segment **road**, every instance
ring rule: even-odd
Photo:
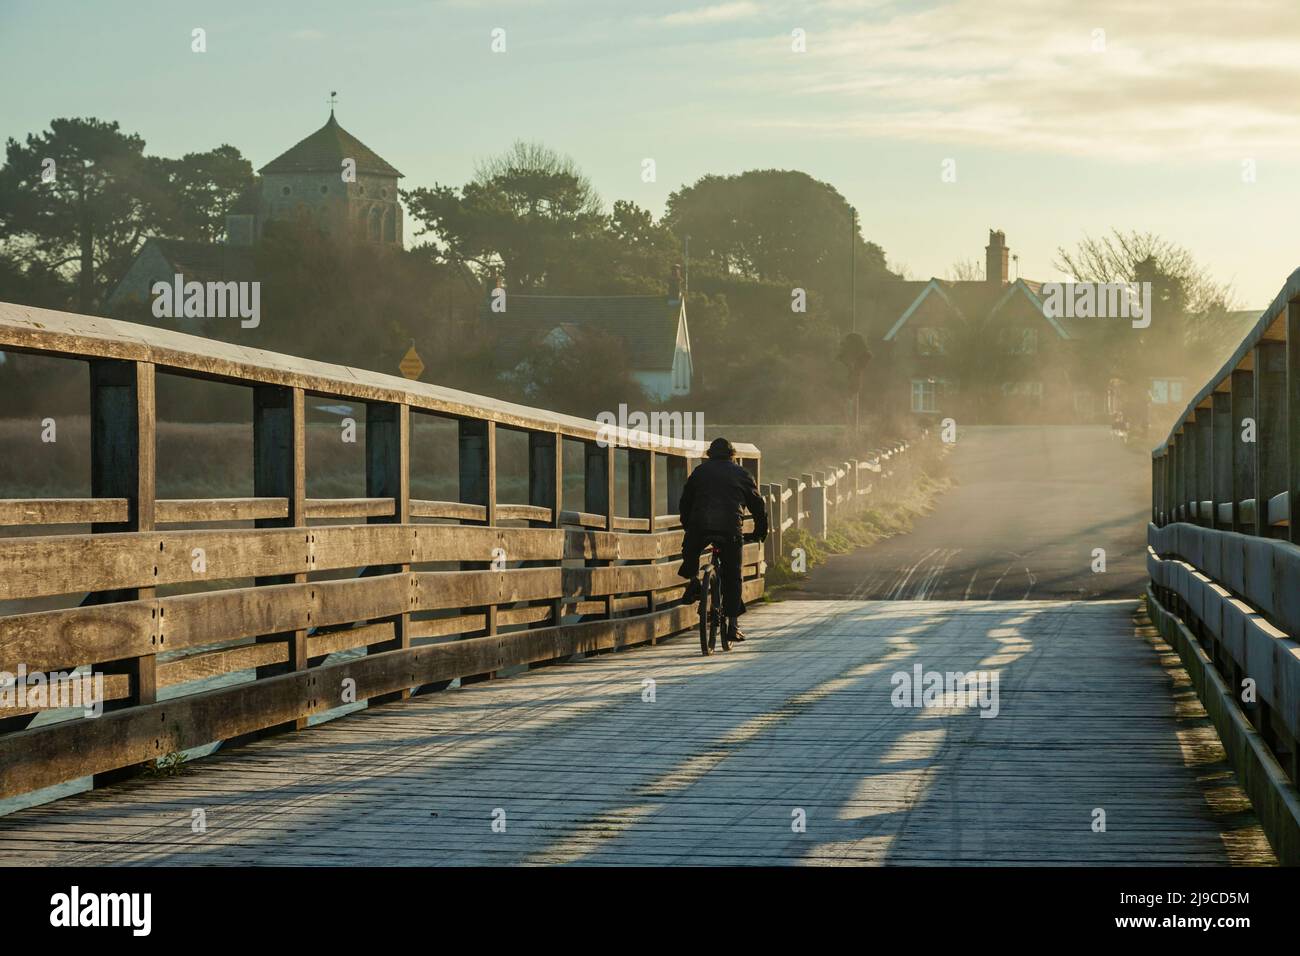
[[[1145,527],[1149,513],[1149,458],[1140,451],[1124,447],[1104,426],[992,426],[961,429],[950,459],[955,486],[937,500],[933,513],[917,520],[912,531],[858,552],[834,557],[813,570],[802,590],[787,592],[786,597],[824,599],[989,600],[1131,598],[1141,592],[1145,576]],[[1105,551],[1105,572],[1093,572],[1094,548]]]

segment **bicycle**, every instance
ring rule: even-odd
[[[722,630],[722,651],[730,651],[732,643],[731,639],[736,625],[736,617],[724,614],[721,590],[720,550],[716,539],[711,539],[705,544],[709,559],[701,574],[699,608],[699,627],[702,656],[710,656],[716,648],[718,631]],[[751,543],[759,540],[757,536],[747,533],[742,536],[742,543]]]

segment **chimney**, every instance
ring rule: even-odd
[[[1009,279],[1009,249],[1006,244],[1004,233],[1000,230],[989,230],[989,243],[986,247],[986,281],[1006,285]]]

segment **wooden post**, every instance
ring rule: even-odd
[[[785,510],[783,499],[784,487],[781,483],[771,483],[769,487],[772,497],[772,501],[769,513],[769,538],[772,542],[772,564],[779,563],[783,556],[783,533],[782,526],[784,522]]]
[[[409,478],[410,410],[408,405],[382,402],[368,402],[366,416],[366,496],[394,499],[394,513],[390,516],[369,516],[366,521],[371,524],[410,524],[410,483]],[[387,618],[394,626],[394,640],[367,647],[367,655],[410,648],[410,611]],[[396,574],[409,574],[412,566],[408,563],[366,568],[362,576]],[[369,698],[369,706],[407,699],[410,695],[410,688],[395,693]]]
[[[786,484],[792,493],[789,507],[793,523],[791,527],[791,531],[798,531],[804,527],[804,520],[803,516],[804,506],[803,495],[801,489],[802,481],[800,477],[791,477],[786,479]]]
[[[1202,513],[1203,504],[1208,501],[1213,508],[1212,431],[1212,410],[1208,408],[1199,408],[1197,412],[1196,443],[1196,469],[1197,483],[1196,492],[1198,503],[1198,523],[1207,527],[1213,527],[1213,513],[1207,514]]]
[[[653,536],[655,532],[656,490],[655,453],[651,449],[631,448],[628,452],[628,513],[631,518],[647,518],[647,532]],[[653,613],[656,609],[656,596],[653,588],[645,592],[647,613]],[[639,564],[655,564],[656,560],[652,559]]]
[[[585,441],[584,446],[584,511],[602,516],[605,521],[605,530],[614,534],[615,500],[615,457],[613,447],[608,444],[602,445],[597,441]],[[605,618],[612,618],[615,595],[611,594],[605,597]],[[608,566],[613,562],[594,560],[589,560],[585,563],[590,567]]]
[[[824,483],[825,478],[824,473],[818,472],[813,474],[805,473],[803,477],[806,486],[805,495],[808,501],[808,531],[814,538],[825,539],[827,532],[827,490]]]
[[[127,521],[123,524],[94,523],[91,534],[153,530],[155,526],[156,376],[152,363],[111,360],[90,361],[91,496],[128,499]],[[156,654],[165,649],[166,629],[156,617],[153,654],[103,663],[97,670],[106,674],[128,674],[129,697],[104,703],[105,712],[155,702],[157,698]],[[102,604],[154,598],[155,588],[143,588],[98,592],[88,595],[85,604]],[[93,786],[101,786],[136,774],[153,762],[93,775]]]
[[[1211,469],[1213,475],[1212,486],[1212,520],[1210,526],[1222,530],[1231,528],[1231,518],[1223,519],[1220,515],[1220,505],[1231,502],[1232,496],[1234,443],[1231,416],[1231,397],[1229,392],[1215,391],[1212,396],[1211,428],[1212,436]]]
[[[286,517],[257,519],[254,525],[259,528],[293,527],[306,529],[305,446],[305,396],[302,388],[261,385],[253,387],[253,479],[255,497],[287,498],[288,510]],[[257,679],[307,669],[307,629],[261,635],[256,639],[260,643],[284,642],[288,648],[288,661],[283,664],[265,665],[256,669]],[[290,583],[304,583],[309,579],[306,571],[292,574],[255,577],[257,586]],[[299,718],[249,736],[256,737],[307,727],[307,718]],[[304,530],[304,539],[311,532]]]
[[[1288,303],[1286,327],[1286,372],[1285,409],[1284,413],[1286,438],[1287,486],[1290,518],[1287,531],[1288,540],[1294,544],[1300,544],[1300,487],[1300,302],[1292,301]]]
[[[563,436],[557,432],[529,432],[529,504],[550,509],[552,517],[547,522],[531,521],[529,526],[560,528],[563,502]],[[562,616],[562,599],[557,597],[549,602],[551,607],[551,624],[560,625]],[[550,562],[538,562],[540,566]]]
[[[1240,533],[1250,533],[1254,526],[1243,519],[1240,502],[1255,493],[1255,445],[1243,443],[1244,419],[1255,417],[1254,374],[1252,370],[1234,370],[1231,374],[1230,402],[1233,451],[1233,516],[1232,531]]]
[[[1184,443],[1181,427],[1174,435],[1170,442],[1170,448],[1173,476],[1174,497],[1173,506],[1173,521],[1179,522],[1184,520],[1184,505],[1186,498],[1185,490],[1186,486],[1185,480]]]
[[[1262,536],[1271,536],[1267,505],[1271,497],[1280,494],[1287,486],[1287,434],[1285,418],[1286,404],[1286,346],[1284,342],[1262,341],[1255,346],[1256,444],[1256,466],[1255,485],[1256,511],[1255,534]]]
[[[496,522],[496,477],[497,473],[496,450],[496,422],[473,419],[460,419],[458,425],[459,469],[459,497],[461,502],[482,505],[486,509],[483,522],[473,521],[468,523],[494,526]],[[468,636],[488,636],[497,634],[497,608],[494,603],[484,607],[485,627],[481,633]],[[492,678],[492,672],[461,678],[461,686]],[[485,562],[461,562],[462,569],[474,569]],[[471,613],[478,608],[464,608],[464,612]]]

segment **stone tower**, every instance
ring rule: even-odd
[[[266,222],[292,219],[306,212],[330,234],[347,236],[359,241],[401,246],[403,239],[402,209],[398,201],[398,182],[402,174],[338,124],[332,109],[325,125],[261,168],[261,194],[236,203],[227,221],[227,243],[238,245],[249,244],[261,235]],[[348,159],[355,165],[354,171],[344,165]],[[356,175],[344,177],[346,167]]]

